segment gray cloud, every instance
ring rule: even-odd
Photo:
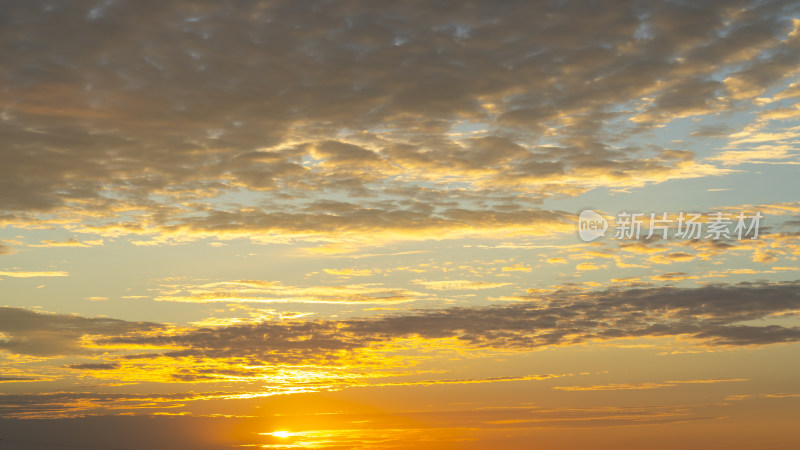
[[[87,335],[115,336],[161,328],[160,324],[141,322],[135,322],[106,318],[87,318],[74,315],[48,314],[31,311],[20,308],[0,307],[0,330],[2,334],[0,340],[0,349],[15,353],[39,356],[51,356],[84,354],[92,352],[82,347],[80,340]]]
[[[718,286],[684,289],[670,287],[623,290],[616,289],[592,294],[569,292],[557,293],[547,300],[546,306],[537,303],[521,303],[497,308],[463,308],[430,312],[414,316],[394,317],[352,323],[352,329],[388,335],[417,334],[424,337],[456,337],[476,345],[533,348],[550,345],[582,343],[588,340],[646,336],[686,336],[711,345],[750,345],[786,342],[800,340],[800,330],[796,327],[735,325],[739,322],[767,317],[771,314],[796,311],[800,302],[796,282],[773,285],[765,284]]]
[[[114,363],[82,363],[80,364],[70,364],[65,366],[66,368],[82,370],[109,370],[118,368],[120,364]]]
[[[800,340],[800,328],[765,322],[764,326],[745,323],[782,314],[795,314],[800,308],[799,282],[781,283],[746,283],[688,288],[665,287],[633,289],[614,289],[598,292],[561,291],[504,306],[424,310],[413,313],[361,319],[269,322],[214,328],[201,328],[178,333],[140,335],[140,331],[156,331],[161,325],[65,315],[43,314],[16,308],[1,308],[0,329],[4,335],[0,348],[11,352],[41,356],[88,354],[79,342],[82,336],[95,335],[98,343],[171,346],[176,348],[162,354],[169,357],[189,356],[264,362],[304,362],[331,363],[348,353],[372,344],[414,335],[427,339],[455,338],[474,346],[529,349],[627,337],[681,337],[693,339],[699,345],[732,346],[766,345]],[[114,369],[117,363],[70,364],[73,369],[94,370]],[[125,359],[146,359],[157,354],[126,355]],[[190,372],[181,375],[190,378],[202,375]]]
[[[348,336],[337,332],[337,325],[336,321],[320,322],[304,322],[276,324],[266,323],[218,328],[206,328],[194,330],[175,336],[157,336],[138,338],[115,337],[106,339],[106,343],[146,344],[179,346],[185,349],[163,353],[167,356],[172,357],[194,356],[222,359],[241,358],[255,362],[264,361],[298,363],[311,360],[319,362],[335,360],[338,352],[353,350],[362,347],[368,343],[378,341],[380,337],[358,336]],[[148,358],[156,354],[130,355],[127,359]],[[182,376],[195,379],[197,375],[183,374]]]
[[[27,377],[16,377],[0,376],[0,383],[7,382],[31,381],[35,381],[39,379],[35,378]]]
[[[496,232],[506,229],[524,229],[530,234],[546,234],[553,229],[571,225],[573,215],[565,212],[536,209],[517,211],[500,211],[484,209],[446,208],[446,203],[441,204],[442,208],[421,202],[412,204],[412,208],[405,208],[385,203],[376,208],[343,202],[318,201],[307,207],[316,211],[266,212],[244,209],[229,211],[209,210],[175,224],[168,223],[161,226],[160,231],[166,234],[197,233],[223,236],[227,234],[236,236],[310,233],[328,236],[374,232],[402,233],[409,237],[429,239],[434,230],[442,231],[441,238],[456,237],[464,234],[479,233],[489,230]],[[370,235],[362,235],[359,239],[369,239]]]
[[[800,340],[800,328],[771,324],[746,326],[743,322],[764,319],[776,314],[796,314],[800,307],[800,282],[782,283],[743,283],[732,285],[713,285],[697,288],[664,287],[633,289],[614,289],[598,292],[559,291],[546,297],[532,297],[526,301],[498,307],[468,307],[420,311],[415,313],[363,319],[270,323],[193,330],[179,335],[141,337],[108,338],[104,342],[149,345],[172,345],[182,348],[165,354],[174,357],[192,356],[218,358],[243,358],[252,362],[334,361],[344,353],[376,343],[415,335],[426,339],[455,338],[474,346],[526,350],[555,345],[572,345],[590,341],[632,337],[687,337],[699,345],[738,346],[775,344]]]
[[[460,178],[474,188],[507,198],[582,192],[601,174],[609,174],[608,182],[644,183],[714,173],[692,162],[692,154],[672,159],[661,148],[618,145],[637,130],[681,116],[734,108],[728,96],[744,99],[782,79],[798,61],[796,38],[785,39],[796,4],[789,2],[712,1],[693,4],[678,2],[563,2],[550,4],[523,2],[352,2],[287,2],[224,4],[213,2],[118,2],[96,5],[88,3],[6,2],[0,41],[4,95],[0,132],[4,137],[0,175],[0,210],[15,212],[105,213],[108,220],[125,224],[127,218],[109,213],[121,201],[139,210],[138,223],[193,223],[214,197],[242,189],[271,192],[264,201],[239,205],[266,214],[285,214],[299,199],[318,200],[335,191],[364,196],[408,192],[445,174]],[[457,142],[446,136],[460,120],[486,127],[489,133]],[[614,124],[634,113],[641,122],[621,129]],[[468,198],[451,193],[460,208],[472,208]],[[362,218],[375,221],[384,212],[371,210]],[[236,227],[234,216],[220,217],[226,226]],[[729,73],[731,81],[719,82],[719,73]],[[636,106],[644,96],[654,99],[645,106]]]

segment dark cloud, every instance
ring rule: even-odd
[[[187,383],[260,380],[274,376],[281,379],[283,365],[314,365],[321,371],[333,370],[332,379],[312,377],[287,386],[276,385],[262,387],[274,394],[286,393],[299,386],[310,391],[346,387],[354,381],[336,376],[337,368],[379,368],[386,364],[384,348],[394,356],[399,344],[415,337],[411,342],[427,352],[453,344],[434,341],[441,338],[455,339],[461,346],[521,351],[630,338],[679,338],[682,345],[740,347],[800,342],[800,328],[770,318],[792,316],[800,309],[800,281],[779,283],[746,283],[688,288],[669,287],[618,288],[601,291],[563,290],[541,296],[532,296],[508,305],[423,310],[376,317],[335,320],[286,320],[218,327],[159,330],[152,324],[41,314],[10,308],[2,309],[3,349],[38,356],[86,353],[77,343],[81,335],[102,346],[124,345],[128,352],[109,361],[68,364],[72,370],[118,372],[122,379]],[[9,417],[48,417],[56,414],[83,415],[102,411],[176,408],[192,400],[230,397],[230,392],[151,394],[60,392],[56,393],[1,395],[0,412]],[[137,347],[147,349],[148,353],[131,354]]]
[[[689,134],[690,137],[711,137],[715,138],[728,136],[735,129],[731,127],[726,125],[710,125],[704,126],[697,127],[697,129]]]
[[[178,346],[182,349],[164,354],[173,357],[191,356],[266,362],[333,361],[348,352],[376,343],[414,336],[427,339],[454,338],[474,346],[525,350],[557,345],[573,345],[595,340],[635,337],[676,337],[689,338],[699,345],[732,346],[764,345],[800,341],[800,328],[773,324],[753,325],[743,323],[768,318],[773,315],[795,313],[800,307],[800,282],[782,283],[744,283],[733,285],[713,285],[697,288],[664,287],[633,289],[612,289],[599,292],[559,291],[544,298],[532,297],[526,301],[498,307],[468,307],[420,311],[416,313],[364,319],[269,323],[193,330],[182,334],[144,337],[106,338],[105,343]]]
[[[264,361],[298,363],[309,360],[322,361],[336,359],[338,353],[363,347],[369,342],[378,341],[379,337],[356,336],[350,337],[337,332],[337,325],[336,321],[320,322],[309,321],[294,323],[266,323],[218,328],[204,328],[173,336],[156,336],[140,338],[130,338],[120,337],[108,338],[104,342],[112,344],[145,344],[178,346],[184,349],[163,353],[167,357],[202,357],[220,359],[242,359],[254,362]],[[195,379],[197,375],[179,374],[181,376]],[[139,355],[145,357],[156,355]]]
[[[112,370],[118,368],[120,364],[114,363],[83,363],[81,364],[70,364],[65,366],[66,368],[82,370]]]
[[[193,221],[210,199],[241,189],[271,192],[267,198],[241,204],[262,214],[286,214],[301,197],[315,202],[336,191],[365,196],[402,192],[446,176],[507,196],[576,194],[598,183],[645,183],[715,173],[685,158],[671,159],[658,148],[621,145],[634,131],[679,117],[734,108],[729,97],[746,99],[784,78],[798,63],[797,37],[786,38],[796,3],[775,1],[630,2],[376,2],[354,0],[331,2],[280,2],[259,3],[175,2],[53,3],[42,1],[5,2],[0,42],[4,94],[0,132],[4,137],[0,175],[0,211],[74,213],[86,209],[119,223],[110,206],[125,202],[149,223]],[[447,134],[469,132],[469,125],[489,130],[482,137],[451,139]],[[641,119],[637,127],[619,127],[631,114]],[[233,216],[219,216],[229,228],[238,225]],[[375,220],[384,213],[372,210],[363,220]],[[124,224],[116,230],[144,231]],[[453,196],[463,209],[465,197]]]
[[[764,318],[772,314],[794,312],[800,303],[798,283],[778,284],[743,284],[728,286],[711,286],[690,289],[668,287],[624,290],[616,289],[590,294],[567,292],[553,294],[544,306],[538,302],[523,303],[497,308],[474,308],[437,311],[418,316],[392,317],[354,324],[354,329],[371,330],[377,333],[398,334],[413,333],[425,337],[447,337],[454,336],[477,345],[524,347],[533,348],[548,345],[578,343],[593,339],[647,336],[684,336],[697,339],[701,343],[744,345],[785,342],[800,339],[800,329],[789,327],[738,326],[738,322]],[[769,329],[769,333],[756,333]]]
[[[47,393],[0,394],[0,409],[4,417],[33,416],[42,416],[52,412],[83,412],[122,405],[133,409],[146,405],[164,408],[168,408],[181,402],[197,398],[218,396],[222,393],[184,394],[177,393],[163,394],[125,394],[85,392],[57,392]],[[157,405],[153,405],[154,401]]]
[[[29,381],[34,381],[38,380],[37,378],[25,377],[16,377],[0,376],[0,383],[4,382],[8,382]]]
[[[162,328],[160,324],[141,322],[131,322],[122,320],[105,318],[87,318],[74,315],[50,314],[35,312],[20,308],[0,307],[0,349],[14,353],[41,356],[73,355],[91,353],[91,350],[81,347],[81,338],[88,335],[114,336]]]
[[[0,431],[3,437],[2,446],[10,450],[24,450],[44,448],[76,448],[87,450],[225,450],[248,444],[248,439],[236,427],[242,425],[242,420],[237,420],[235,424],[231,424],[232,418],[173,418],[154,416],[104,416],[54,420],[41,419],[33,420],[20,420],[4,419],[0,420]],[[252,429],[258,427],[255,420],[248,424]]]
[[[534,234],[546,234],[553,228],[557,228],[572,221],[572,215],[564,212],[537,209],[520,211],[503,211],[451,208],[434,211],[435,206],[410,209],[396,208],[387,209],[366,207],[342,202],[321,201],[309,205],[322,209],[315,212],[275,212],[269,213],[244,209],[232,211],[209,210],[196,217],[188,218],[177,224],[164,224],[160,229],[165,234],[186,233],[246,235],[250,233],[254,234],[311,233],[331,236],[367,232],[396,232],[428,238],[433,230],[450,230],[455,238],[460,233],[477,233],[483,230],[496,230],[506,228],[523,228]]]

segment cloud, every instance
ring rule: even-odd
[[[47,277],[65,277],[69,276],[69,272],[59,271],[0,271],[0,277],[26,278]]]
[[[602,269],[607,267],[607,265],[599,265],[592,263],[587,263],[580,263],[576,266],[576,270],[581,271],[589,271]]]
[[[119,368],[119,363],[84,363],[80,364],[71,364],[64,366],[71,369],[86,370],[111,370]]]
[[[657,275],[650,276],[651,279],[659,281],[679,281],[691,279],[697,279],[698,277],[694,275],[690,275],[684,272],[668,272]]]
[[[790,98],[800,97],[800,82],[795,82],[790,84],[787,88],[774,95],[773,98],[776,100],[781,100],[785,99]]]
[[[541,234],[557,231],[564,218],[559,212],[530,210],[545,197],[579,194],[599,186],[622,190],[671,180],[732,174],[721,160],[698,161],[691,150],[640,144],[637,133],[679,118],[726,112],[792,75],[800,58],[792,13],[771,3],[742,2],[734,9],[724,2],[603,5],[511,2],[500,8],[487,2],[456,10],[416,2],[391,4],[314,2],[301,5],[282,1],[229,8],[220,5],[115,3],[96,11],[93,5],[19,1],[7,12],[8,31],[2,51],[7,65],[0,131],[4,137],[4,162],[0,172],[0,206],[6,221],[22,227],[49,224],[111,236],[134,235],[140,243],[161,244],[207,236],[346,241],[355,237],[376,241],[522,233]],[[79,241],[44,241],[36,246],[81,246]],[[363,199],[356,205],[341,201],[343,197]]]
[[[85,348],[83,338],[89,336],[117,336],[131,333],[154,330],[161,328],[159,324],[143,322],[130,322],[122,320],[105,318],[87,318],[74,315],[50,314],[31,311],[20,308],[0,307],[0,331],[4,337],[0,342],[0,349],[13,353],[45,357],[63,355],[89,354],[92,350]]]
[[[340,304],[394,304],[411,302],[426,297],[426,294],[405,289],[386,287],[379,283],[337,285],[304,287],[283,285],[282,283],[259,280],[237,280],[193,285],[168,285],[162,287],[162,294],[154,298],[155,301],[202,303],[224,302],[231,303],[317,303]]]
[[[99,342],[103,344],[114,344],[157,346],[170,346],[177,349],[162,354],[171,358],[194,357],[216,359],[243,358],[254,363],[261,361],[292,363],[317,362],[336,359],[338,353],[359,348],[380,339],[366,336],[357,337],[337,332],[338,325],[334,322],[309,322],[262,323],[253,325],[246,325],[190,330],[180,334],[134,338],[128,337],[110,337]],[[148,359],[159,354],[145,354],[137,357]]]
[[[800,341],[800,328],[768,322],[768,318],[782,314],[795,314],[800,307],[799,282],[780,283],[744,283],[729,285],[711,285],[695,288],[660,287],[634,288],[614,288],[595,292],[563,290],[540,294],[533,293],[523,301],[502,306],[438,309],[363,319],[268,322],[207,329],[188,330],[178,334],[105,338],[99,341],[109,345],[117,344],[173,347],[177,349],[162,354],[169,357],[242,358],[255,362],[332,361],[369,346],[415,337],[423,340],[453,339],[472,346],[522,351],[623,338],[678,338],[703,346],[752,346]],[[753,320],[765,320],[764,325],[751,325]]]
[[[402,386],[425,386],[442,385],[465,384],[478,384],[519,381],[537,381],[553,379],[562,377],[571,376],[571,374],[547,374],[543,375],[511,376],[460,379],[438,379],[415,381],[387,382],[380,382],[366,383],[361,385],[355,384],[350,384],[349,387],[379,387]]]
[[[726,348],[800,342],[800,329],[784,320],[800,311],[800,282],[770,283],[713,284],[696,288],[658,287],[622,287],[603,290],[567,289],[534,292],[514,303],[497,306],[479,306],[407,311],[372,317],[306,320],[302,318],[181,327],[107,319],[38,313],[17,308],[3,308],[0,312],[0,349],[23,355],[42,356],[103,354],[105,359],[71,363],[61,366],[107,382],[128,383],[159,382],[183,383],[246,382],[268,378],[280,381],[260,393],[227,392],[225,399],[342,389],[349,386],[389,386],[486,383],[553,378],[560,375],[539,375],[527,377],[443,378],[391,381],[375,379],[397,375],[395,367],[409,367],[415,357],[397,353],[403,349],[439,354],[449,352],[460,355],[464,348],[509,352],[525,352],[556,346],[560,347],[633,338],[671,339],[683,346]],[[2,402],[11,415],[46,416],[56,411],[78,414],[102,408],[131,409],[140,401],[142,408],[165,408],[191,399],[159,396],[160,400],[117,397],[87,401],[102,394],[63,393],[51,395],[74,395],[76,400],[54,399],[49,406],[27,406],[6,395]],[[723,378],[558,387],[562,390],[619,390],[668,388],[682,385],[745,381]],[[47,397],[27,399],[39,405]],[[306,367],[302,374],[297,374],[297,365]]]
[[[523,272],[532,272],[532,267],[521,264],[514,264],[516,265],[502,267],[502,272],[516,272],[514,271]]]
[[[37,381],[40,379],[36,378],[28,377],[0,376],[0,383],[9,382],[22,382]]]
[[[788,145],[762,145],[749,150],[731,150],[722,152],[711,159],[718,161],[726,165],[769,163],[778,162],[796,157],[795,149]]]
[[[498,282],[491,282],[472,280],[447,280],[435,281],[415,280],[414,283],[422,285],[427,289],[436,290],[475,290],[492,289],[509,285],[512,283]]]
[[[79,241],[73,238],[66,241],[62,241],[44,240],[39,244],[34,244],[28,245],[31,247],[90,247],[94,246],[103,245],[103,240]]]
[[[747,379],[699,379],[697,380],[681,380],[662,382],[623,383],[602,385],[574,386],[555,386],[553,389],[568,391],[606,391],[629,390],[641,390],[658,389],[668,387],[673,387],[688,384],[713,384],[727,382],[733,382],[750,381]]]
[[[104,410],[126,410],[135,411],[142,408],[153,409],[168,409],[182,406],[184,402],[199,399],[219,398],[226,396],[224,392],[146,394],[136,393],[103,393],[81,392],[48,392],[44,393],[0,394],[0,409],[4,417],[27,418],[71,417],[87,415],[91,413]]]
[[[656,389],[666,387],[674,386],[673,384],[665,383],[652,383],[648,382],[646,383],[636,383],[616,384],[602,385],[580,386],[557,386],[553,389],[568,391],[605,391],[628,390],[641,390]]]
[[[81,225],[78,231],[113,235],[158,233],[158,237],[150,241],[133,241],[138,245],[155,245],[173,242],[184,242],[203,238],[232,239],[243,238],[265,243],[294,241],[325,242],[336,244],[345,244],[344,248],[338,247],[320,247],[316,249],[351,252],[364,245],[374,245],[401,240],[421,241],[478,237],[498,238],[521,235],[544,236],[572,231],[571,214],[560,211],[547,211],[533,208],[528,210],[512,211],[477,210],[451,207],[435,212],[423,212],[404,209],[378,209],[349,204],[349,209],[337,204],[339,211],[333,214],[325,211],[308,212],[267,212],[246,208],[233,211],[208,210],[194,217],[183,219],[180,223],[159,225],[147,230],[137,225],[122,229],[117,225]],[[317,203],[312,208],[319,208],[321,204]]]
[[[385,336],[413,334],[428,338],[453,337],[474,345],[532,349],[545,346],[570,344],[623,337],[684,337],[710,345],[754,345],[795,341],[800,339],[800,329],[795,327],[739,325],[740,322],[768,317],[772,314],[795,311],[800,300],[796,291],[797,283],[747,284],[711,286],[689,289],[672,288],[614,289],[592,293],[558,292],[545,296],[548,300],[547,306],[525,302],[502,307],[484,308],[459,308],[429,312],[414,316],[389,317],[350,323],[347,329],[365,331],[370,330]]]
[[[362,276],[370,276],[376,273],[375,271],[370,269],[351,269],[347,268],[345,269],[323,269],[324,272],[333,275],[345,277]]]
[[[707,137],[725,137],[729,135],[733,128],[727,125],[704,125],[699,127],[694,131],[689,134],[689,137],[696,137],[700,138]]]
[[[789,119],[797,117],[800,117],[800,104],[796,104],[791,107],[787,108],[778,108],[771,110],[760,112],[758,118],[764,120],[778,120]]]

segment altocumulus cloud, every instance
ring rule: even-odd
[[[798,313],[800,306],[800,282],[779,283],[745,283],[694,288],[661,287],[636,289],[611,289],[595,292],[560,291],[502,306],[421,310],[411,313],[347,320],[287,320],[218,327],[206,327],[168,330],[161,324],[39,313],[18,308],[2,308],[0,316],[1,349],[15,353],[43,356],[88,354],[89,350],[81,346],[81,339],[88,335],[97,344],[172,348],[163,352],[123,356],[135,359],[165,356],[169,357],[246,358],[254,362],[269,362],[334,361],[344,353],[397,339],[416,336],[425,339],[454,338],[472,346],[526,350],[555,345],[567,345],[629,337],[687,337],[698,345],[725,346],[743,346],[785,343],[800,340],[800,328],[772,323],[753,325],[751,321]],[[70,365],[75,369],[95,370],[115,368],[111,362]]]
[[[729,173],[729,169],[696,159],[691,151],[640,145],[628,140],[638,132],[681,117],[731,111],[787,77],[800,62],[799,34],[790,18],[798,5],[784,2],[712,1],[699,3],[661,2],[403,2],[363,1],[242,3],[234,10],[216,2],[177,2],[52,3],[40,1],[6,2],[0,47],[6,93],[2,105],[3,164],[0,168],[0,206],[2,222],[16,224],[50,220],[79,222],[88,213],[95,219],[84,230],[111,234],[331,236],[383,231],[400,239],[429,234],[431,229],[492,232],[505,229],[524,232],[563,222],[559,213],[530,209],[540,198],[554,194],[575,195],[597,186],[633,186],[673,179]],[[242,198],[223,207],[218,199],[240,190],[261,192],[271,200],[257,203]],[[358,208],[338,204],[336,212],[318,210],[337,194],[364,197]],[[453,124],[475,124],[485,132],[461,136]],[[499,204],[528,210],[528,214],[493,212]]]
[[[81,338],[88,335],[101,336],[117,336],[129,333],[153,330],[163,327],[159,323],[135,322],[106,318],[87,318],[75,315],[51,314],[36,312],[20,308],[0,307],[0,349],[14,353],[38,356],[51,356],[85,354],[92,351],[81,346]]]
[[[103,338],[102,343],[153,346],[174,346],[180,349],[159,354],[170,357],[245,358],[253,362],[335,361],[341,353],[360,349],[372,344],[415,336],[425,339],[454,338],[472,346],[525,350],[631,337],[682,337],[702,346],[746,346],[785,343],[800,340],[800,328],[775,324],[753,325],[745,322],[796,313],[800,307],[800,282],[781,283],[748,283],[687,288],[666,287],[638,289],[613,289],[590,293],[562,291],[500,307],[467,307],[418,311],[414,313],[361,319],[273,322],[191,330],[178,334]]]

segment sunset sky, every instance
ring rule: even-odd
[[[0,1],[0,450],[59,448],[150,450],[309,449],[790,450],[800,446],[800,7],[798,1],[333,1]],[[604,235],[589,241],[579,231],[579,214],[586,209],[609,225]],[[625,217],[641,219],[641,235],[625,234]],[[691,216],[700,234],[683,233]]]

